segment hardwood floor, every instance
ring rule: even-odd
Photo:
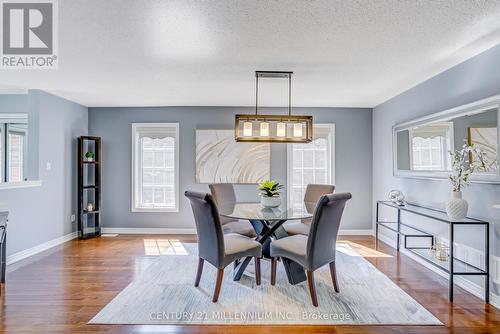
[[[500,333],[500,310],[485,304],[479,299],[456,286],[454,305],[447,301],[447,281],[404,255],[397,255],[392,248],[380,242],[378,251],[374,251],[374,238],[362,236],[343,237],[381,271],[442,321],[445,326],[281,326],[138,326],[116,325],[87,325],[88,321],[132,281],[134,277],[143,268],[156,259],[163,246],[161,240],[176,239],[185,242],[195,242],[194,236],[167,236],[121,235],[113,238],[104,238],[81,241],[74,240],[8,267],[7,284],[0,298],[0,333],[194,333],[278,333],[282,332],[323,333],[403,333],[407,334],[424,333],[438,334],[447,333]],[[193,283],[197,269],[193,268]]]

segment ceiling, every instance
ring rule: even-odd
[[[495,45],[500,43],[500,0],[480,1],[453,0],[445,1],[394,0],[258,1],[224,1],[96,0],[74,1],[59,1],[59,70],[0,70],[0,87],[11,89],[42,89],[88,106],[255,105],[255,70],[293,70],[293,104],[297,106],[341,106],[372,107],[429,78]],[[261,95],[263,105],[283,105],[287,102],[285,81],[277,79],[262,80]]]

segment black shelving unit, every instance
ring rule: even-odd
[[[467,217],[463,219],[457,220],[449,218],[445,212],[432,208],[425,207],[410,203],[400,206],[389,201],[377,201],[376,206],[376,242],[378,247],[379,226],[396,233],[397,250],[399,253],[400,247],[400,238],[404,236],[404,248],[432,265],[437,267],[446,272],[449,276],[449,300],[453,303],[453,292],[454,276],[459,275],[478,275],[484,277],[485,285],[485,302],[489,304],[489,279],[490,275],[489,262],[489,222]],[[484,227],[484,244],[485,258],[484,269],[463,261],[455,257],[453,248],[455,237],[455,229],[456,225],[472,227]],[[434,235],[414,226],[402,222],[401,217],[401,211],[407,212],[450,225],[449,226],[450,250],[449,259],[445,261],[439,260],[432,254],[432,246],[434,246],[435,239]],[[379,205],[384,205],[393,208],[397,210],[397,221],[393,222],[384,221],[380,221],[379,214]],[[407,245],[408,239],[413,238],[425,238],[430,242],[429,247],[415,247]]]
[[[101,148],[101,138],[92,136],[82,136],[78,138],[78,230],[78,235],[79,239],[85,239],[97,237],[101,235],[100,213],[101,203],[101,159],[102,155]],[[94,158],[91,162],[85,157],[85,153],[90,151],[94,153]],[[90,211],[87,210],[89,202],[93,204],[94,208]]]

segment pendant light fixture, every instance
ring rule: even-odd
[[[312,116],[291,115],[291,77],[294,72],[270,71],[256,71],[256,97],[255,114],[237,114],[235,118],[235,140],[238,142],[273,142],[308,143],[312,141],[313,134],[312,131]],[[258,104],[259,78],[281,78],[288,79],[288,115],[258,115]]]

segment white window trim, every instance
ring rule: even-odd
[[[1,190],[14,189],[25,188],[38,187],[42,186],[42,181],[40,180],[32,180],[32,181],[12,182],[8,182],[0,183],[0,192]]]
[[[331,159],[329,160],[330,178],[330,184],[335,185],[336,158],[335,155],[336,138],[335,131],[335,123],[313,123],[313,133],[315,127],[329,128],[331,138],[329,138],[332,142],[330,154],[331,154]],[[287,161],[286,159],[287,166],[287,187],[286,185],[287,193],[287,199],[288,207],[291,207],[291,188],[293,172],[293,165],[291,160],[292,158],[292,153],[293,143],[287,143]]]
[[[7,128],[9,123],[20,123],[28,125],[28,113],[2,113],[0,116],[0,125],[4,131],[0,131],[1,140],[0,141],[1,148],[0,149],[0,189],[11,189],[29,187],[42,185],[40,180],[33,180],[27,181],[23,180],[18,182],[9,182],[5,181],[8,176],[8,170],[4,169],[8,160],[8,139],[7,141],[8,133]],[[28,154],[25,152],[28,152],[28,128],[24,133],[24,143],[23,147],[25,154],[23,154],[23,179],[25,179],[28,174]],[[25,185],[22,183],[28,183]]]
[[[172,213],[179,212],[179,139],[180,135],[179,128],[179,123],[132,123],[132,148],[131,163],[132,167],[131,180],[131,212],[170,212]],[[175,141],[175,174],[174,178],[175,184],[175,208],[141,208],[136,206],[135,199],[138,185],[137,183],[140,178],[139,178],[138,174],[140,170],[139,166],[139,162],[136,158],[138,150],[137,130],[139,128],[149,128],[147,127],[156,128],[161,127],[170,128],[174,127],[176,132]]]

